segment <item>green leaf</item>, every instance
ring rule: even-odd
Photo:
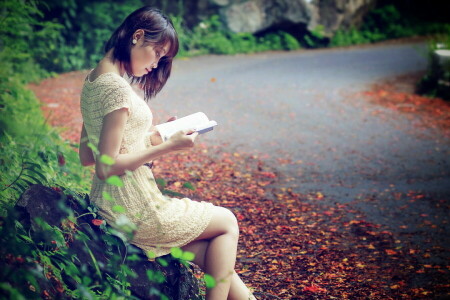
[[[30,237],[25,235],[19,234],[18,236],[24,240],[25,241],[31,243],[33,243],[33,241]]]
[[[154,259],[156,257],[156,253],[152,251],[148,251],[147,254],[148,258],[150,259]]]
[[[185,195],[181,193],[176,192],[171,190],[166,189],[162,189],[164,190],[161,190],[162,194],[167,195],[171,197],[178,197],[182,198],[186,196]]]
[[[140,261],[140,257],[136,254],[134,254],[129,256],[128,255],[127,260],[132,261]]]
[[[216,280],[211,275],[207,274],[204,275],[204,279],[206,287],[207,288],[212,288],[216,286]]]
[[[167,267],[169,264],[165,259],[159,258],[155,260],[162,266],[165,267]]]
[[[102,154],[100,158],[100,162],[106,165],[112,166],[111,165],[115,164],[115,160],[111,157],[107,155],[103,154]]]
[[[33,180],[37,183],[43,185],[42,181],[33,176],[32,176],[28,174],[25,173],[21,176],[26,176]]]
[[[110,194],[104,191],[102,193],[103,198],[106,200],[110,201],[114,201],[114,200]]]
[[[160,178],[156,178],[155,180],[158,186],[162,189],[167,185],[166,181],[164,179]]]
[[[41,169],[41,166],[40,165],[29,161],[25,161],[23,164],[27,169],[36,168]],[[31,167],[28,167],[29,166]]]
[[[146,272],[148,277],[150,281],[158,283],[163,283],[165,280],[165,276],[159,271],[147,270]]]
[[[185,182],[183,185],[183,187],[194,191],[196,189],[192,183],[190,182]]]
[[[16,182],[15,186],[19,189],[22,194],[26,189],[26,185],[25,187],[24,185],[19,183],[20,182]]]
[[[100,270],[100,268],[98,262],[90,248],[88,246],[85,240],[84,242],[85,248],[89,254],[91,258],[95,268],[97,275],[100,279],[102,278],[102,274]],[[85,278],[86,277],[83,277],[83,281]],[[90,284],[90,283],[91,282],[87,283]]]
[[[162,294],[160,294],[160,300],[170,300],[166,295]]]
[[[112,208],[113,212],[120,213],[125,213],[126,211],[126,209],[122,206],[118,205],[114,205]]]
[[[172,257],[176,258],[177,259],[181,258],[183,254],[183,253],[182,249],[181,249],[177,247],[173,247],[175,248],[171,248],[171,253]]]
[[[185,251],[182,256],[181,259],[187,261],[193,261],[195,257],[195,254],[191,252],[187,251]]]
[[[38,171],[34,169],[27,169],[27,171],[33,172],[33,174],[37,175],[39,177],[45,182],[47,182],[47,178],[41,173]],[[25,174],[23,174],[29,176],[31,175]]]
[[[35,184],[30,181],[22,177],[21,180],[27,184],[29,186],[34,185],[32,184]]]
[[[99,152],[96,146],[90,142],[86,144],[88,145],[87,146],[91,149],[94,154],[98,155],[99,153]]]
[[[123,187],[124,186],[123,181],[120,179],[121,178],[115,175],[113,175],[106,179],[106,183],[119,187]]]

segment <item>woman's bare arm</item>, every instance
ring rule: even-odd
[[[184,150],[194,146],[194,141],[198,134],[192,130],[185,131],[181,131],[172,136],[169,140],[158,145],[133,153],[119,154],[124,132],[125,125],[128,117],[128,112],[126,108],[122,108],[114,111],[108,114],[104,117],[102,130],[100,136],[98,148],[100,155],[106,155],[113,158],[116,162],[111,166],[107,166],[101,163],[99,158],[96,162],[96,175],[103,180],[113,175],[120,175],[124,174],[126,170],[133,171],[140,167],[144,164],[164,154],[174,151]]]
[[[87,166],[94,165],[95,163],[94,155],[92,151],[87,145],[89,141],[85,127],[83,122],[81,135],[80,139],[79,154],[80,161],[83,166]]]

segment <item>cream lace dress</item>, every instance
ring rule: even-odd
[[[204,231],[210,220],[213,206],[211,203],[199,202],[186,198],[180,199],[167,197],[161,193],[156,184],[151,169],[146,166],[142,166],[129,174],[120,176],[124,184],[123,188],[105,183],[94,175],[90,198],[99,208],[99,214],[114,227],[121,214],[125,214],[138,228],[131,242],[147,252],[151,250],[157,257],[170,253],[171,247],[181,247],[192,241]],[[125,128],[120,153],[130,153],[146,149],[146,134],[149,130],[152,123],[152,112],[144,100],[136,94],[128,82],[117,74],[113,73],[104,73],[91,82],[87,76],[82,91],[80,105],[84,123],[90,142],[97,146],[102,127],[103,117],[110,112],[122,108],[128,109],[129,116]],[[117,213],[111,208],[115,205],[120,205],[126,209],[126,213]],[[101,192],[107,192],[113,197],[114,201],[104,199]]]

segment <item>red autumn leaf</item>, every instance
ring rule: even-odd
[[[386,254],[391,255],[395,255],[398,253],[396,251],[389,249],[385,249]]]
[[[320,287],[320,286],[313,284],[312,285],[304,287],[303,290],[304,291],[308,291],[313,293],[317,293],[326,292],[327,290],[323,288]]]
[[[62,192],[62,189],[58,187],[51,187],[54,191],[58,192]]]
[[[92,222],[93,225],[98,226],[102,225],[104,221],[99,219],[93,219]]]
[[[245,218],[245,216],[239,213],[236,213],[236,218],[240,221],[244,220]]]
[[[261,175],[269,178],[276,178],[276,174],[272,172],[260,172]]]

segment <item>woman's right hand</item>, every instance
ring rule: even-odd
[[[199,133],[194,130],[195,129],[191,129],[189,130],[183,130],[179,131],[170,137],[166,142],[168,144],[170,151],[181,151],[186,150],[193,147],[195,143],[195,140]]]

